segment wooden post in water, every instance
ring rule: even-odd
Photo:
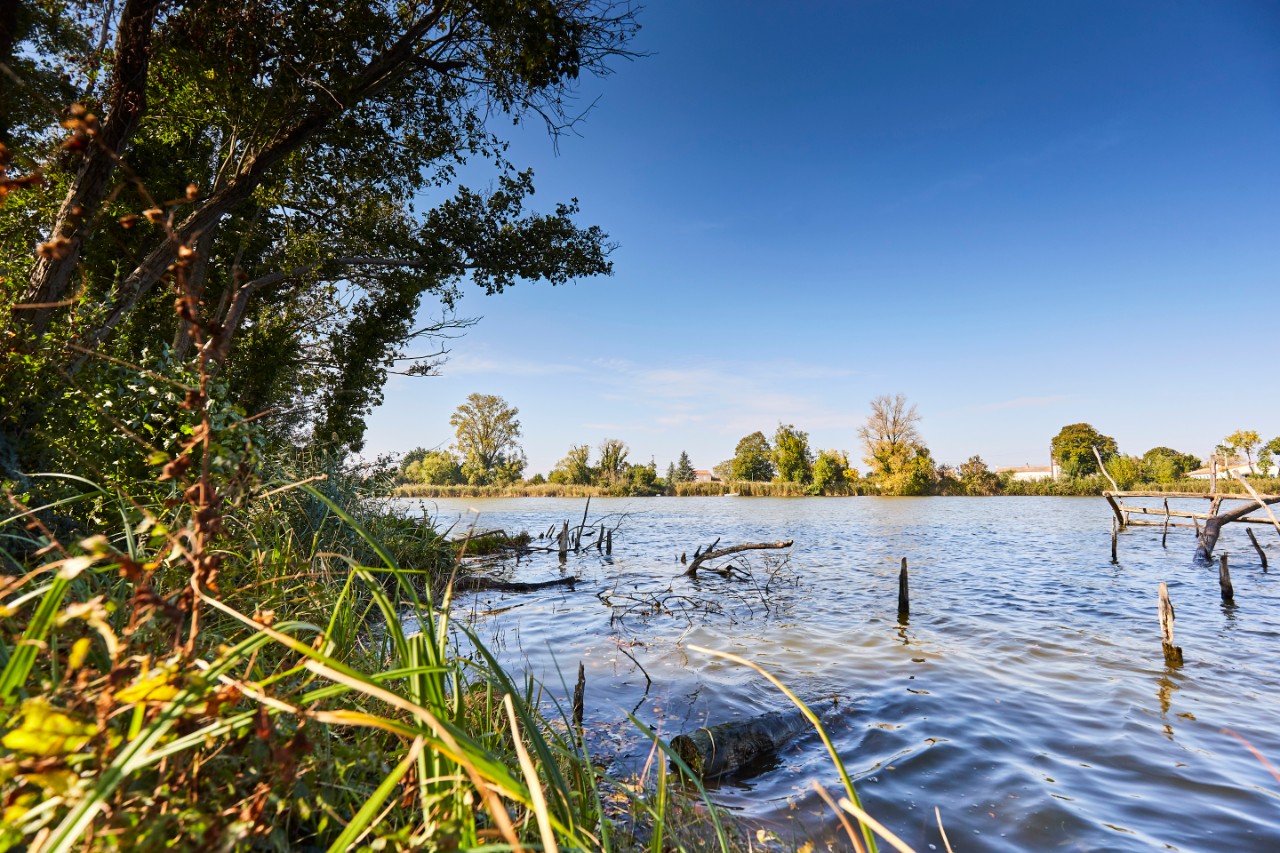
[[[901,559],[901,565],[899,577],[898,608],[898,617],[900,621],[904,621],[909,618],[909,588],[908,577],[907,560],[905,557]]]
[[[1163,651],[1166,664],[1173,666],[1179,666],[1183,664],[1183,653],[1181,648],[1174,645],[1174,636],[1173,625],[1175,617],[1174,609],[1170,601],[1166,583],[1162,582],[1158,586],[1159,614]]]
[[[574,547],[575,553],[579,550],[582,536],[587,518],[591,498],[588,496],[585,503],[583,517],[577,532],[577,536]]]
[[[1166,498],[1163,503],[1164,504],[1165,516],[1162,538],[1162,547],[1167,548],[1167,534],[1170,520],[1170,516],[1168,503],[1168,499]]]
[[[1260,558],[1262,566],[1264,572],[1266,572],[1268,567],[1268,562],[1266,554],[1260,545],[1252,529],[1246,526],[1246,532],[1251,542],[1258,554]]]
[[[577,680],[574,691],[572,703],[572,713],[573,723],[578,733],[580,738],[584,737],[583,726],[585,691],[585,674],[583,662],[579,661]]]
[[[1220,557],[1219,572],[1219,579],[1222,601],[1230,605],[1234,600],[1234,593],[1229,571],[1227,554],[1223,553]]]
[[[608,530],[606,536],[606,548],[605,553],[610,556],[612,552],[612,530]]]
[[[1113,517],[1112,521],[1111,536],[1111,564],[1118,564],[1117,550],[1118,526],[1117,521]]]
[[[567,560],[568,542],[568,529],[567,520],[563,523],[559,536],[558,547],[559,561],[563,563]]]

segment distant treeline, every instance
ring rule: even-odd
[[[832,485],[822,492],[815,493],[810,485],[783,481],[761,482],[678,482],[669,490],[646,493],[683,497],[712,497],[735,495],[744,497],[867,496],[890,496],[878,490],[872,480]],[[934,489],[923,494],[937,496],[1099,496],[1111,485],[1102,477],[1069,478],[1057,480],[1016,480],[1007,475],[997,475],[980,489],[953,478],[940,478]],[[394,496],[406,498],[581,497],[639,496],[633,493],[597,486],[548,483],[517,483],[503,486],[438,485],[401,485],[394,490]],[[1133,490],[1171,493],[1182,492],[1209,493],[1209,480],[1184,479],[1166,483],[1136,483],[1128,486]],[[1274,494],[1280,489],[1280,479],[1251,478],[1250,483],[1258,492]],[[1237,491],[1230,482],[1220,480],[1218,491],[1223,492]]]

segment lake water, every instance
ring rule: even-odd
[[[1194,532],[1172,530],[1165,550],[1159,529],[1133,528],[1120,533],[1118,565],[1110,562],[1110,510],[1101,498],[797,499],[705,498],[594,499],[589,522],[617,525],[613,555],[571,553],[564,571],[582,578],[576,589],[462,596],[458,610],[475,616],[481,635],[510,667],[531,672],[562,697],[583,660],[587,676],[586,718],[593,752],[613,755],[618,772],[640,768],[648,745],[624,719],[628,710],[667,737],[694,728],[790,707],[786,699],[753,671],[690,649],[699,646],[732,652],[762,665],[803,697],[842,696],[829,730],[868,810],[918,851],[943,850],[934,809],[939,808],[954,850],[1280,850],[1280,783],[1231,731],[1280,766],[1280,573],[1265,574],[1240,525],[1228,525],[1218,549],[1229,552],[1236,604],[1222,604],[1216,569],[1194,561]],[[840,781],[813,735],[788,746],[774,767],[714,788],[715,800],[784,837],[839,841],[830,815],[810,788],[815,778],[835,793]],[[479,518],[478,527],[544,532],[551,524],[582,519],[582,499],[428,500],[427,511],[442,523]],[[682,578],[678,556],[720,537],[721,545],[795,539],[787,560],[748,555],[751,579]],[[1156,615],[1158,582],[1167,581],[1177,615],[1176,640],[1186,654],[1181,669],[1164,665]],[[562,575],[554,553],[495,568],[500,576],[533,582]],[[909,560],[912,596],[910,621],[900,625],[896,611],[899,560]],[[1273,564],[1280,564],[1280,541],[1273,529],[1258,527]]]

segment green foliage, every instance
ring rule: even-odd
[[[1202,466],[1202,461],[1193,455],[1181,453],[1171,448],[1160,446],[1148,450],[1142,457],[1145,479],[1159,483],[1171,483],[1182,479],[1188,473]]]
[[[956,476],[961,492],[966,495],[979,496],[996,494],[1000,487],[999,477],[990,470],[984,460],[978,455],[974,455],[967,461],[959,466]]]
[[[644,465],[636,464],[630,465],[628,469],[628,486],[627,493],[631,495],[655,495],[661,493],[663,486],[657,476],[656,463],[651,459],[650,463]]]
[[[463,472],[461,460],[448,450],[425,451],[417,460],[409,463],[403,470],[403,478],[404,482],[434,485],[451,485],[466,482]]]
[[[596,468],[596,484],[606,487],[615,486],[629,476],[629,466],[626,461],[629,450],[625,443],[616,439],[604,439],[599,446],[599,462]]]
[[[848,483],[847,473],[849,469],[847,454],[841,451],[831,450],[824,450],[819,452],[812,466],[812,473],[809,493],[816,495],[845,494]]]
[[[1096,446],[1104,462],[1118,453],[1118,448],[1113,438],[1103,435],[1088,423],[1079,423],[1064,426],[1051,441],[1051,454],[1061,467],[1063,474],[1069,478],[1084,477],[1099,473],[1097,463],[1092,448]]]
[[[462,459],[461,466],[466,482],[475,485],[512,483],[520,479],[525,463],[519,442],[522,427],[517,419],[519,409],[509,405],[501,396],[472,393],[455,411],[449,421],[456,431],[456,447]]]
[[[1253,430],[1237,430],[1225,438],[1223,444],[1227,449],[1229,455],[1243,454],[1251,468],[1253,465],[1253,453],[1261,441],[1259,433]]]
[[[572,445],[564,458],[558,462],[549,475],[548,482],[562,484],[591,485],[595,478],[595,472],[590,463],[590,448],[586,445]]]
[[[1271,476],[1275,473],[1273,469],[1276,465],[1277,457],[1280,457],[1280,437],[1276,437],[1263,446],[1258,455],[1258,465],[1259,473],[1263,476]]]
[[[1146,470],[1142,460],[1136,456],[1116,455],[1106,461],[1107,471],[1115,481],[1120,490],[1128,490],[1146,478]]]
[[[732,462],[732,480],[768,482],[776,475],[773,458],[773,452],[768,440],[762,432],[758,431],[739,439]]]
[[[263,425],[284,442],[305,434],[344,450],[363,446],[364,422],[389,374],[430,375],[445,354],[440,341],[471,322],[453,315],[454,306],[468,282],[491,294],[524,280],[556,284],[611,271],[609,239],[598,227],[579,225],[576,200],[532,211],[533,177],[506,160],[490,113],[546,118],[553,128],[573,120],[565,99],[581,74],[604,73],[636,29],[632,11],[594,0],[559,4],[496,0],[411,6],[292,2],[79,4],[55,0],[20,6],[13,45],[0,38],[0,56],[22,80],[0,86],[0,134],[25,172],[41,169],[45,184],[10,195],[0,212],[0,311],[31,363],[0,365],[0,414],[29,469],[36,460],[30,422],[48,421],[63,388],[31,390],[82,372],[81,355],[59,345],[70,336],[132,364],[171,345],[179,362],[192,352],[172,310],[174,279],[184,274],[201,295],[200,319],[227,332],[214,354],[233,402],[248,412],[276,411]],[[491,164],[485,193],[456,185],[464,163]],[[123,44],[98,49],[99,34],[132,33]],[[415,326],[420,307],[435,304],[438,321]],[[8,313],[21,301],[55,306]],[[54,235],[33,261],[37,235]],[[50,108],[84,105],[59,117]]]
[[[809,483],[812,478],[813,455],[808,444],[808,433],[796,429],[794,425],[779,423],[773,438],[773,461],[777,471],[777,478],[784,482]]]
[[[882,494],[897,496],[919,496],[933,493],[938,483],[938,472],[929,450],[922,445],[908,445],[888,460],[889,466],[888,471],[875,478]]]
[[[686,451],[682,451],[677,462],[668,479],[672,483],[682,483],[693,482],[696,476],[696,472]]]

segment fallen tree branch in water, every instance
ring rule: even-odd
[[[484,576],[462,576],[457,579],[454,585],[455,591],[464,592],[477,591],[530,592],[557,586],[568,586],[572,589],[578,580],[577,576],[570,576],[542,582],[516,582],[504,581]]]
[[[750,550],[784,549],[793,546],[793,540],[787,540],[773,543],[748,543],[715,550],[710,550],[694,557],[683,574],[687,576],[695,576],[699,567],[708,560],[715,559]]]

